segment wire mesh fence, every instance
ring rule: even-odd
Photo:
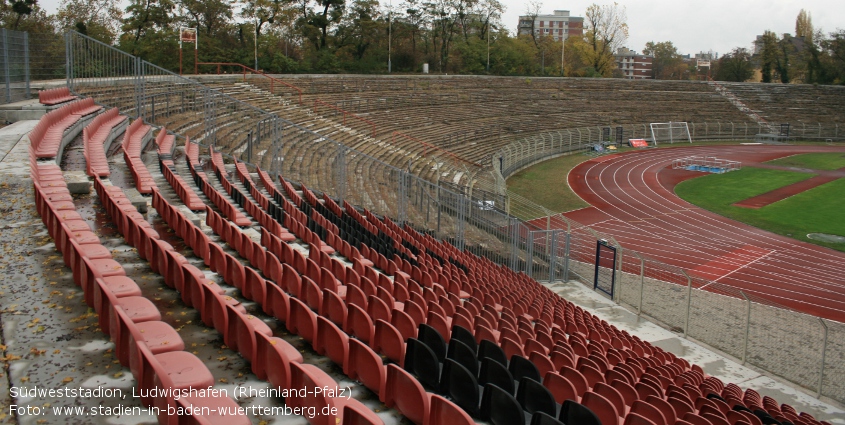
[[[3,74],[3,92],[0,96],[0,104],[10,103],[32,98],[37,95],[37,90],[32,87],[32,81],[40,81],[60,79],[65,79],[65,49],[61,36],[51,33],[41,33],[33,34],[1,28],[0,33],[0,70]]]
[[[682,333],[790,381],[840,401],[845,401],[845,384],[834,376],[845,376],[845,326],[794,312],[695,276],[621,246],[612,237],[536,206],[525,212],[536,216],[531,221],[519,221],[513,213],[515,198],[488,191],[433,183],[412,172],[399,168],[272,114],[76,33],[66,35],[68,55],[68,84],[75,93],[94,97],[99,103],[120,108],[121,112],[175,132],[315,190],[428,233],[462,248],[540,279],[564,278],[592,282],[595,277],[596,241],[604,239],[616,249],[615,300],[677,332]],[[603,137],[599,128],[562,131],[513,148],[502,169],[507,172],[556,153],[580,148]],[[646,128],[630,127],[630,134],[644,134]]]

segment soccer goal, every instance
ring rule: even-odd
[[[654,143],[656,145],[660,142],[668,142],[671,144],[675,142],[687,142],[691,143],[691,138],[687,122],[669,122],[667,123],[650,123],[650,126]]]

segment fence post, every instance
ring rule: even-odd
[[[6,103],[11,103],[11,83],[10,74],[9,57],[8,50],[9,52],[8,39],[8,33],[6,28],[2,28],[3,57],[4,63],[4,67],[6,99]]]
[[[640,280],[641,286],[640,295],[637,314],[639,318],[640,314],[641,316],[643,302],[644,286],[644,273],[645,265],[644,258],[642,257],[634,251],[634,255],[638,257],[641,261],[640,274]]]
[[[690,323],[691,298],[692,290],[691,279],[685,271],[681,269],[681,272],[687,279],[688,294],[686,318],[683,337],[687,339]]]
[[[820,398],[822,394],[824,375],[824,368],[826,359],[826,355],[828,338],[828,327],[823,319],[819,317],[819,321],[823,328],[824,335],[823,344],[822,356],[820,366],[820,375],[817,393],[817,398]]]
[[[570,252],[571,234],[570,230],[565,233],[564,265],[564,269],[563,280],[568,281],[569,270],[570,260]]]
[[[751,310],[752,305],[750,300],[742,290],[740,293],[747,302],[747,306],[746,323],[744,337],[744,346],[742,358],[742,364],[745,365],[747,357],[750,328]]]
[[[71,59],[73,51],[71,44],[71,32],[65,32],[65,45],[66,53],[65,57],[66,75],[66,84],[72,92],[74,90],[72,82],[72,69],[71,65],[72,61]]]
[[[28,32],[23,32],[24,40],[24,62],[25,84],[25,95],[28,100],[31,94],[30,91],[30,74],[29,57],[29,53]]]

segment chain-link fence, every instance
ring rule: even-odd
[[[1,28],[0,33],[0,70],[3,76],[3,92],[0,96],[0,104],[10,103],[37,97],[37,90],[31,86],[33,81],[42,81],[64,79],[66,67],[64,45],[62,36],[51,33],[29,33]]]
[[[603,239],[617,249],[616,300],[680,333],[688,335],[747,362],[840,401],[845,401],[845,384],[834,376],[845,376],[845,326],[790,311],[760,299],[749,298],[732,288],[688,276],[684,270],[661,263],[621,246],[612,238],[558,214],[521,222],[510,212],[515,198],[480,189],[471,190],[458,185],[436,184],[280,117],[74,32],[66,36],[69,86],[75,93],[93,97],[101,104],[120,108],[121,112],[213,146],[234,157],[341,200],[414,227],[467,250],[541,279],[575,278],[592,283],[595,271],[596,240]],[[546,148],[526,144],[508,167],[517,167],[551,154],[583,145],[602,133],[597,129],[580,131],[570,130],[542,142]],[[539,215],[547,210],[534,206],[530,212]]]

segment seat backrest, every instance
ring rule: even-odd
[[[451,338],[450,342],[456,339],[462,342],[469,348],[470,348],[474,355],[478,352],[478,345],[475,340],[473,333],[469,330],[461,326],[453,325],[451,332]]]
[[[582,398],[581,403],[595,413],[599,418],[602,424],[617,424],[619,421],[619,414],[616,409],[610,401],[604,397],[592,391],[588,391]]]
[[[465,411],[455,404],[439,395],[433,394],[431,396],[429,420],[428,425],[475,425],[475,422]]]
[[[421,323],[418,328],[417,339],[427,345],[434,353],[437,357],[438,361],[441,362],[446,358],[447,350],[446,342],[441,334],[434,328],[424,323]]]
[[[576,390],[572,383],[568,379],[557,373],[549,372],[544,377],[543,384],[552,394],[557,403],[561,404],[567,399],[576,401],[580,401],[580,395]]]
[[[591,425],[603,425],[598,416],[590,409],[581,404],[571,400],[567,400],[563,403],[558,420],[566,424]]]
[[[440,381],[440,392],[444,394],[448,394],[455,404],[471,415],[476,415],[478,411],[479,389],[475,374],[454,360],[447,358],[444,363]]]
[[[468,346],[464,343],[454,338],[450,340],[446,358],[454,360],[466,368],[475,376],[478,372],[478,362],[475,356],[475,352]]]
[[[663,425],[667,424],[667,421],[663,414],[654,406],[642,400],[637,400],[631,407],[631,412],[636,413],[648,419],[653,422],[657,425]]]
[[[540,411],[553,416],[556,414],[555,398],[549,390],[537,381],[528,377],[524,377],[519,381],[519,385],[516,398],[524,410],[530,414]]]
[[[484,388],[480,409],[480,418],[495,425],[502,425],[523,424],[525,420],[522,408],[515,398],[506,391],[493,384],[488,383]]]
[[[619,391],[611,386],[607,384],[603,383],[598,383],[594,386],[593,391],[601,395],[610,401],[614,406],[617,410],[617,412],[620,416],[624,415],[626,407],[625,399]]]
[[[530,425],[565,425],[561,421],[557,420],[554,416],[551,416],[543,412],[538,412],[533,413],[531,420]]]
[[[483,362],[483,358],[489,358],[494,361],[497,362],[506,367],[508,362],[504,352],[500,346],[491,341],[484,339],[479,343],[478,350],[478,359]]]
[[[428,423],[428,418],[430,407],[430,398],[420,383],[404,370],[393,364],[387,365],[387,375],[384,393],[384,402],[387,407],[396,407],[403,415],[416,424],[421,424]]]
[[[521,356],[515,355],[511,357],[508,368],[515,380],[519,381],[524,377],[535,380],[539,383],[542,380],[538,369],[531,361]]]
[[[411,338],[407,340],[406,353],[404,364],[404,369],[414,374],[423,385],[433,389],[439,389],[439,381],[440,369],[438,360],[434,352],[424,343],[416,339]]]
[[[492,358],[486,357],[481,359],[481,364],[478,378],[479,384],[483,386],[490,383],[495,385],[511,394],[514,394],[515,390],[514,380],[511,374],[505,366]]]

